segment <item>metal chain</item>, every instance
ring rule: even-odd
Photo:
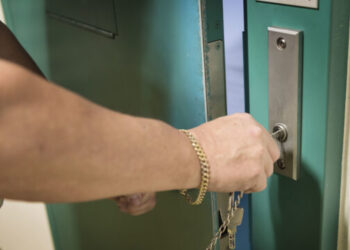
[[[242,198],[243,198],[244,192],[241,191],[237,196],[232,207],[231,205],[232,203],[232,199],[234,199],[234,193],[231,193],[229,197],[229,206],[231,206],[231,207],[230,212],[227,213],[226,219],[218,229],[217,231],[211,240],[206,250],[213,250],[216,245],[218,240],[220,239],[222,235],[226,230],[232,219],[240,203]],[[271,134],[276,140],[280,141],[280,136],[284,136],[283,132],[286,133],[280,128],[279,128]]]
[[[192,133],[190,131],[181,129],[180,132],[184,133],[187,136],[191,143],[195,152],[196,152],[200,164],[201,172],[201,181],[198,195],[196,199],[197,200],[192,200],[192,199],[191,195],[187,193],[187,189],[180,190],[180,194],[185,197],[186,200],[192,205],[200,205],[203,201],[207,191],[209,183],[210,177],[210,167],[205,153],[203,149]]]
[[[242,192],[240,192],[237,196],[234,202],[233,206],[231,206],[231,210],[227,213],[226,219],[218,229],[217,231],[211,240],[206,250],[213,250],[216,245],[218,240],[220,239],[222,235],[226,230],[232,219],[240,203],[244,193]],[[233,204],[231,202],[234,197],[234,193],[231,193],[229,197],[229,204]]]

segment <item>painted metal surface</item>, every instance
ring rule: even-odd
[[[3,7],[7,25],[15,34],[18,40],[21,41],[22,45],[31,55],[43,73],[49,76],[49,60],[46,25],[46,10],[44,2],[46,0],[38,0],[34,2],[36,3],[23,0],[17,0],[13,1],[9,0],[1,0]]]
[[[56,17],[60,17],[64,20],[70,20],[70,23],[77,25],[94,28],[98,30],[102,30],[113,34],[117,34],[117,20],[115,2],[114,0],[106,0],[102,1],[90,0],[50,0],[46,2],[46,10],[52,15]]]
[[[289,5],[304,7],[313,8],[318,8],[319,0],[256,0],[259,1],[264,2],[275,3]]]
[[[205,26],[203,30],[205,37],[204,37],[207,43],[209,43],[218,40],[223,40],[224,38],[223,15],[223,8],[222,1],[210,0],[201,0],[201,3],[204,23],[203,23]]]
[[[267,128],[268,122],[268,81],[267,26],[277,26],[304,31],[304,52],[302,100],[303,104],[302,109],[301,172],[300,180],[296,182],[281,176],[276,175],[270,178],[267,189],[260,193],[252,195],[251,219],[252,223],[252,249],[270,250],[309,249],[336,249],[340,177],[345,94],[346,72],[347,39],[350,1],[346,0],[334,1],[326,0],[321,2],[318,10],[271,4],[247,0],[248,53],[249,73],[249,90],[250,110],[253,116]]]
[[[72,18],[59,14],[52,12],[48,10],[47,13],[48,17],[57,19],[59,21],[65,22],[69,24],[74,25],[92,32],[99,34],[108,38],[114,39],[115,35],[115,32],[113,32],[100,28],[96,26],[79,21],[74,18]]]
[[[47,18],[46,13],[45,1],[7,0],[5,12],[10,21],[10,26],[50,79],[101,105],[126,113],[161,119],[179,128],[189,128],[205,122],[205,112],[203,82],[203,64],[200,32],[199,5],[197,0],[184,0],[164,1],[158,0],[136,1],[115,1],[118,12],[118,36],[113,40],[56,20]],[[119,212],[115,204],[110,200],[73,204],[51,204],[48,208],[56,250],[123,249],[204,249],[212,235],[211,201],[208,196],[203,205],[198,207],[189,206],[175,191],[159,193],[157,207],[149,214],[138,217],[132,217]],[[31,32],[38,30],[43,36],[35,37]]]
[[[275,173],[285,176],[294,180],[298,180],[300,173],[300,138],[301,132],[300,128],[301,120],[301,98],[302,76],[302,31],[293,30],[273,27],[268,27],[268,61],[269,117],[269,132],[275,132],[273,128],[278,128],[278,124],[282,124],[286,129],[286,138],[278,142],[281,153],[280,159],[275,163],[274,170]]]

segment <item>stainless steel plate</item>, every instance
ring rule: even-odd
[[[301,93],[302,71],[302,32],[296,30],[284,29],[273,27],[268,27],[268,63],[269,101],[269,128],[271,133],[276,124],[281,123],[287,125],[288,137],[285,142],[280,143],[281,151],[281,160],[279,164],[275,164],[275,173],[283,175],[296,180],[299,178],[300,166],[300,135],[301,113]]]

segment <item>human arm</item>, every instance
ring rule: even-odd
[[[154,120],[134,117],[112,111],[94,104],[15,65],[3,61],[0,65],[0,152],[0,196],[13,199],[40,200],[49,202],[64,201],[79,201],[90,200],[140,192],[148,192],[186,187],[195,187],[200,178],[196,168],[196,157],[191,150],[186,138],[167,124]],[[193,176],[187,173],[193,169]]]
[[[1,60],[0,70],[0,197],[49,202],[66,202],[91,200],[141,192],[149,192],[198,187],[200,182],[200,172],[197,157],[186,137],[177,130],[161,121],[130,116],[106,109],[47,81],[22,68]],[[193,129],[192,131],[201,143],[208,156],[211,167],[211,181],[209,187],[211,191],[230,191],[239,190],[260,191],[266,186],[266,178],[272,173],[272,162],[278,158],[278,151],[277,147],[267,132],[248,115],[236,115],[219,119]]]
[[[8,28],[5,24],[0,21],[0,58],[10,61],[23,67],[40,76],[45,77],[42,72],[31,57],[22,46],[19,42],[15,36]],[[117,202],[117,204],[121,211],[134,215],[138,215],[147,212],[152,209],[155,205],[155,193],[143,193],[141,194],[125,195],[118,197],[111,198]]]

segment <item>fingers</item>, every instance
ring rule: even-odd
[[[263,141],[265,142],[265,145],[270,155],[273,162],[277,161],[280,157],[280,149],[275,140],[272,136],[263,126],[258,123],[257,124],[262,130]]]
[[[120,207],[120,211],[121,211],[130,215],[135,216],[141,215],[152,210],[155,206],[156,204],[156,200],[154,199],[149,199],[140,204],[136,206],[134,206],[131,204],[125,207]]]
[[[275,141],[266,129],[255,120],[251,115],[242,113],[217,119],[193,129],[199,131],[196,135],[204,150],[211,165],[211,181],[209,187],[210,191],[225,192],[231,192],[235,190],[243,190],[246,192],[256,192],[264,190],[267,184],[267,178],[273,174],[273,163],[280,157],[280,151],[278,146]]]
[[[279,159],[280,155],[280,150],[276,142],[266,129],[260,124],[255,121],[253,117],[249,116],[247,118],[252,121],[250,122],[254,125],[251,125],[250,137],[251,136],[258,142],[262,143],[264,147],[268,149],[267,153],[268,152],[274,162]]]
[[[274,161],[273,160],[270,156],[270,155],[266,150],[266,153],[264,155],[263,163],[265,175],[264,177],[265,179],[269,177],[273,174],[273,165]]]
[[[253,186],[252,186],[248,189],[244,190],[245,195],[246,194],[250,194],[251,193],[263,191],[267,186],[267,180],[266,176],[262,175],[260,175],[254,182]]]
[[[254,162],[255,162],[255,166],[252,171],[253,180],[250,183],[250,187],[247,189],[249,190],[245,190],[244,189],[245,193],[258,192],[263,191],[267,186],[267,178],[271,176],[273,172],[273,162],[269,154],[266,149],[260,151],[260,152],[256,154],[259,155]]]
[[[122,212],[129,214],[134,216],[143,214],[150,211],[151,210],[155,207],[156,203],[156,197],[155,193],[141,193],[137,194],[129,195],[125,196],[121,196],[117,197],[114,199]]]
[[[254,187],[253,187],[252,191],[255,192],[259,192],[264,190],[267,186],[267,177],[263,175],[262,174]]]
[[[277,161],[280,157],[280,149],[275,140],[270,134],[266,134],[266,140],[267,144],[266,145],[269,153],[273,162]]]
[[[259,177],[256,182],[255,186],[250,190],[253,192],[259,192],[264,190],[267,186],[267,178],[271,176],[273,173],[273,161],[270,156],[266,149],[265,155],[264,153],[263,157],[264,156],[262,163],[263,161],[263,165],[264,171],[263,173],[259,175]]]

